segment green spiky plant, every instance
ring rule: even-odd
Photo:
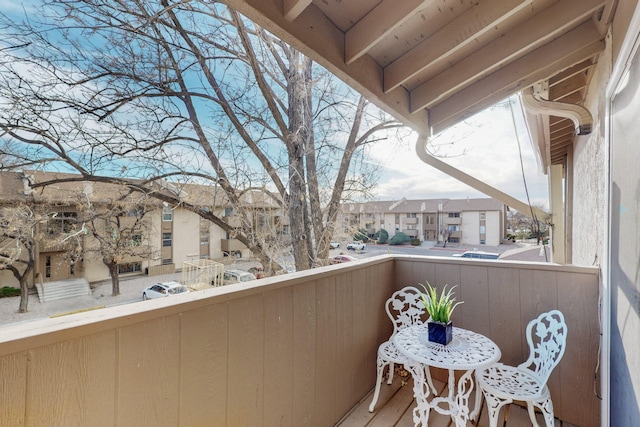
[[[421,295],[421,299],[432,321],[444,323],[445,324],[449,323],[452,313],[457,306],[463,303],[462,301],[457,302],[453,296],[453,290],[455,286],[451,287],[447,293],[447,285],[443,288],[442,293],[438,295],[437,289],[427,282],[427,286],[420,284],[426,291]]]

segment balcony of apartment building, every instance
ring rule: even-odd
[[[247,249],[245,245],[237,239],[221,239],[221,250],[226,253],[230,254]]]
[[[458,230],[454,230],[456,231],[449,231],[449,233],[448,237],[451,238],[462,238],[462,231]]]
[[[0,393],[3,424],[38,426],[60,425],[177,426],[209,425],[222,426],[329,426],[412,425],[411,413],[413,406],[411,380],[407,386],[382,384],[382,394],[373,414],[367,411],[376,379],[376,352],[379,344],[389,338],[393,328],[384,310],[385,300],[403,286],[424,283],[457,285],[456,296],[464,302],[454,313],[454,325],[486,335],[499,346],[504,363],[516,364],[526,360],[528,348],[523,334],[527,323],[541,312],[557,308],[564,313],[569,329],[566,353],[548,381],[557,418],[566,426],[600,426],[600,402],[595,392],[600,340],[598,313],[599,275],[598,268],[529,263],[451,259],[416,256],[385,255],[363,260],[177,296],[2,327],[0,331],[0,362],[4,384]],[[509,426],[531,425],[527,417],[518,417],[519,407],[512,405]],[[482,405],[479,426],[487,426],[486,404]],[[435,369],[431,373],[441,386],[446,374]],[[440,419],[433,413],[433,425],[448,425],[450,418]]]
[[[445,217],[445,221],[447,224],[454,225],[458,225],[462,224],[461,218],[458,216],[459,217],[448,216],[450,217]]]
[[[418,224],[418,218],[404,218],[403,221],[404,224],[410,224],[414,225]]]

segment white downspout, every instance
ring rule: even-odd
[[[529,205],[459,170],[434,157],[428,153],[427,148],[428,138],[424,136],[419,135],[416,142],[416,152],[418,156],[423,162],[458,180],[491,197],[517,210],[523,214],[529,216],[533,213],[539,221],[546,221],[550,215],[538,208]]]

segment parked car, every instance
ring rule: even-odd
[[[353,256],[347,255],[338,255],[330,259],[330,263],[333,264],[338,264],[346,262],[355,261],[357,260]]]
[[[266,277],[266,273],[264,272],[264,268],[261,266],[253,266],[248,269],[248,272],[252,274],[258,279],[260,279]]]
[[[354,242],[348,244],[347,247],[348,250],[361,251],[365,249],[366,245],[365,243],[358,241],[352,241]]]
[[[171,282],[157,283],[144,289],[142,296],[143,300],[161,298],[179,294],[189,292],[189,288],[177,282],[173,281]]]
[[[339,242],[331,241],[330,243],[330,247],[331,249],[335,249],[340,248],[340,244]]]
[[[226,285],[256,280],[256,276],[253,274],[242,270],[233,269],[224,271],[223,280],[223,284]]]
[[[501,254],[479,251],[464,251],[466,252],[452,254],[452,256],[457,257],[467,258],[486,259],[498,259],[500,255]]]

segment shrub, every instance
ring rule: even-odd
[[[366,243],[369,241],[369,238],[366,230],[362,229],[360,229],[355,233],[353,241],[360,241]]]
[[[19,288],[15,288],[6,286],[3,286],[0,290],[0,298],[9,297],[20,296],[21,292]]]
[[[420,246],[421,244],[421,243],[420,239],[416,238],[412,238],[414,239],[411,239],[411,245],[416,246]]]
[[[383,244],[387,243],[389,239],[389,235],[387,231],[385,229],[381,229],[375,233],[374,238],[379,244]]]
[[[397,232],[389,241],[389,245],[400,245],[411,241],[410,237],[404,233],[400,232]]]

